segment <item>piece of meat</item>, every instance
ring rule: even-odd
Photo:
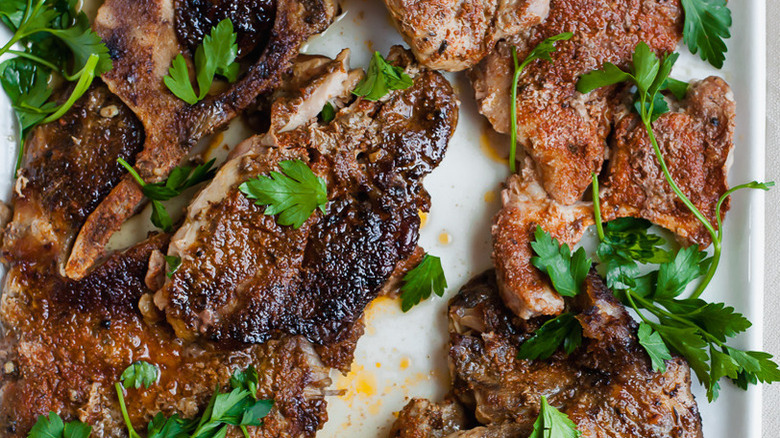
[[[394,438],[444,438],[467,427],[468,421],[465,411],[458,401],[452,398],[447,398],[443,402],[435,404],[425,399],[419,398],[414,398],[399,412],[398,416],[391,429],[389,437]]]
[[[686,98],[681,102],[672,104],[672,111],[661,116],[653,125],[653,131],[674,181],[717,230],[716,205],[720,197],[728,190],[727,175],[731,159],[735,122],[735,104],[730,87],[724,80],[716,77],[710,77],[701,81],[690,83]],[[685,241],[707,247],[711,242],[710,235],[672,190],[665,178],[641,120],[635,113],[627,113],[620,118],[612,135],[611,154],[600,196],[603,220],[607,221],[624,216],[642,217],[670,230]],[[728,198],[722,205],[720,214],[724,216],[729,207]]]
[[[0,259],[7,263],[33,257],[39,248],[45,246],[55,260],[55,270],[62,271],[73,241],[86,218],[121,179],[126,171],[115,161],[120,157],[131,163],[143,144],[144,138],[142,126],[136,117],[100,80],[96,80],[88,90],[62,118],[32,130],[25,143],[24,158],[13,195],[14,216],[6,231]]]
[[[500,298],[494,272],[488,271],[471,280],[449,304],[450,344],[449,356],[454,393],[482,424],[493,425],[516,423],[524,432],[513,436],[527,436],[538,414],[541,396],[546,396],[550,403],[569,417],[585,437],[631,436],[648,438],[659,437],[702,437],[701,420],[691,389],[691,373],[687,364],[680,356],[666,361],[667,371],[662,373],[652,371],[650,359],[639,344],[636,335],[637,326],[623,306],[618,303],[594,271],[587,277],[583,293],[567,301],[568,310],[574,312],[583,330],[583,344],[567,357],[561,349],[546,360],[517,360],[518,347],[544,322],[539,319],[529,321],[519,318],[507,309]]]
[[[532,265],[531,258],[534,254],[531,245],[537,225],[560,241],[571,246],[578,242],[588,227],[594,223],[592,207],[590,203],[581,202],[571,205],[563,205],[550,197],[539,183],[531,162],[527,160],[520,174],[510,176],[502,193],[503,207],[496,216],[492,227],[493,243],[493,259],[501,295],[508,307],[520,317],[527,319],[541,315],[556,315],[564,309],[564,302],[561,296],[555,291],[546,275]]]
[[[607,0],[550,0],[550,14],[543,23],[531,29],[529,33],[499,43],[494,51],[469,72],[474,88],[480,112],[486,116],[496,131],[507,134],[510,130],[510,102],[513,67],[510,48],[516,46],[519,60],[523,60],[537,44],[544,39],[563,32],[573,32],[571,40],[557,42],[557,51],[551,54],[552,61],[536,61],[527,66],[519,79],[517,99],[517,125],[518,141],[533,159],[539,171],[543,187],[558,203],[569,204],[578,201],[590,183],[591,172],[599,172],[604,161],[607,138],[610,130],[616,87],[606,87],[584,95],[576,91],[575,86],[579,77],[609,62],[626,69],[638,41],[643,41],[658,53],[673,52],[681,36],[683,12],[678,0],[651,1]]]
[[[264,50],[237,82],[193,105],[189,105],[172,94],[163,83],[173,58],[181,52],[191,63],[192,55],[179,42],[176,35],[175,10],[173,0],[108,0],[101,6],[93,27],[109,48],[113,61],[114,68],[102,76],[110,89],[128,105],[143,123],[146,139],[143,149],[136,157],[135,167],[144,181],[153,182],[164,180],[173,167],[179,164],[191,147],[201,138],[224,126],[259,95],[273,91],[303,43],[311,36],[324,30],[333,20],[337,7],[329,0],[297,0],[276,2],[273,27]],[[143,203],[141,188],[127,174],[88,218],[78,235],[66,267],[67,276],[76,279],[82,278],[101,256],[110,237]]]
[[[384,0],[400,32],[421,64],[429,68],[451,71],[459,71],[472,67],[493,50],[497,42],[506,37],[520,34],[543,21],[548,14],[550,0],[439,0],[427,1],[405,0]]]
[[[394,91],[376,103],[360,99],[338,112],[332,122],[325,124],[312,119],[292,130],[254,137],[238,147],[244,153],[228,162],[189,206],[185,221],[173,239],[169,254],[181,257],[183,263],[154,298],[179,336],[190,339],[200,336],[221,341],[260,342],[283,333],[303,335],[317,345],[344,339],[353,323],[360,318],[366,305],[375,298],[400,262],[410,257],[416,249],[420,222],[418,210],[428,211],[429,199],[421,180],[440,163],[457,121],[457,100],[449,83],[438,73],[417,69],[408,53],[396,46],[387,59],[404,67],[415,83],[408,90]],[[275,169],[280,160],[301,159],[327,181],[329,203],[325,214],[317,211],[298,229],[277,225],[275,217],[264,215],[264,207],[257,206],[237,189],[245,180]],[[313,84],[331,84],[314,80]]]
[[[217,384],[224,390],[233,371],[254,365],[259,375],[259,397],[273,399],[276,404],[261,428],[249,428],[252,437],[312,437],[327,419],[325,389],[330,383],[328,372],[311,344],[301,337],[287,337],[235,350],[222,350],[212,343],[183,343],[167,325],[145,322],[136,304],[145,290],[144,281],[149,255],[156,249],[164,249],[168,237],[159,234],[123,253],[115,254],[79,282],[63,278],[47,262],[46,255],[31,261],[17,263],[8,274],[0,314],[5,331],[0,356],[4,371],[0,377],[0,429],[6,437],[25,437],[39,415],[54,411],[67,420],[78,419],[92,425],[95,437],[127,437],[113,384],[127,366],[137,360],[145,360],[160,367],[160,380],[147,389],[128,389],[126,395],[128,412],[136,430],[144,431],[152,415],[162,411],[166,416],[178,413],[189,419],[202,411]]]

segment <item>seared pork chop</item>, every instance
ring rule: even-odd
[[[134,114],[98,79],[66,114],[58,120],[33,129],[25,143],[24,161],[13,194],[14,216],[6,231],[0,259],[6,262],[37,257],[40,248],[45,246],[55,261],[57,271],[62,271],[73,241],[82,225],[98,204],[120,181],[125,172],[116,160],[121,157],[131,163],[143,144],[144,136],[142,126]]]
[[[420,221],[418,211],[428,211],[429,197],[422,185],[422,179],[440,163],[456,124],[458,103],[450,85],[440,74],[416,68],[409,53],[395,47],[387,59],[405,68],[415,84],[406,90],[392,91],[380,101],[370,102],[360,98],[338,112],[330,124],[311,119],[290,130],[272,130],[269,134],[255,137],[236,147],[241,155],[228,162],[189,207],[184,224],[174,236],[169,254],[181,257],[182,264],[153,299],[179,335],[188,339],[202,337],[223,341],[260,342],[283,333],[301,335],[318,345],[342,339],[354,322],[360,318],[366,305],[379,293],[399,263],[416,252]],[[315,212],[299,229],[281,226],[237,189],[246,180],[276,169],[280,160],[301,159],[328,183],[328,204],[326,213]],[[313,80],[316,89],[303,88],[301,96],[338,96],[351,89],[324,93],[321,87],[352,84],[343,58],[324,70],[326,76]],[[299,115],[306,107],[295,106],[296,98],[286,97],[279,106]],[[275,123],[276,115],[272,115],[272,126],[288,126],[288,122]],[[285,120],[301,119],[286,112]]]
[[[499,133],[510,132],[510,95],[513,66],[510,48],[516,46],[520,61],[543,39],[565,32],[573,32],[571,40],[557,42],[558,51],[551,55],[553,61],[536,61],[527,66],[519,79],[517,101],[517,116],[518,140],[533,159],[539,171],[543,187],[558,203],[569,204],[578,201],[590,183],[591,172],[598,172],[602,165],[612,118],[612,105],[616,98],[615,87],[606,87],[585,95],[577,92],[575,86],[579,77],[610,62],[622,68],[627,66],[638,42],[643,41],[658,53],[673,51],[681,37],[683,13],[678,0],[661,1],[551,0],[549,16],[543,23],[531,29],[529,34],[507,39],[470,72],[480,111]]]
[[[653,125],[653,131],[672,177],[683,192],[717,229],[715,205],[728,188],[727,177],[732,149],[735,123],[735,104],[730,87],[722,78],[710,77],[701,81],[690,83],[686,97],[682,102],[672,104],[672,111],[661,116]],[[674,193],[665,178],[644,127],[637,114],[625,112],[616,124],[612,137],[611,154],[600,196],[602,214],[605,221],[627,216],[641,217],[672,231],[687,242],[708,246],[712,242],[709,233]],[[728,198],[722,205],[720,214],[724,216],[729,207]]]
[[[529,28],[543,22],[549,11],[549,0],[440,0],[428,1],[406,0],[384,0],[399,30],[421,64],[429,68],[453,71],[458,71],[470,68],[491,52],[499,40],[526,32]]]
[[[160,366],[160,380],[147,389],[128,389],[126,396],[128,412],[136,430],[143,430],[156,412],[193,417],[205,406],[217,385],[224,389],[233,371],[254,365],[259,373],[259,397],[273,399],[276,404],[261,428],[250,428],[253,437],[312,437],[327,419],[325,389],[330,383],[328,372],[311,344],[301,337],[289,337],[235,350],[221,350],[212,344],[181,342],[167,325],[145,321],[137,306],[138,298],[147,290],[144,283],[149,256],[153,250],[166,248],[167,236],[159,235],[123,253],[114,255],[79,282],[59,276],[41,247],[42,257],[28,261],[17,261],[8,274],[0,314],[5,330],[0,357],[5,369],[0,381],[0,429],[6,437],[24,437],[39,416],[54,410],[66,420],[77,419],[93,425],[93,437],[127,437],[114,386],[125,367],[137,360],[144,360]]]
[[[690,389],[690,368],[681,357],[666,361],[667,371],[662,373],[652,371],[650,360],[636,339],[636,323],[605,287],[594,271],[588,276],[584,292],[566,303],[583,328],[583,344],[567,357],[561,350],[546,360],[521,360],[516,358],[519,345],[541,325],[542,321],[520,319],[507,309],[500,298],[493,270],[471,280],[449,304],[450,346],[449,357],[455,395],[475,416],[477,422],[493,427],[510,425],[512,433],[504,435],[499,430],[487,434],[484,429],[458,436],[527,436],[538,414],[541,396],[546,396],[551,404],[569,416],[584,437],[702,437],[701,422],[697,406]],[[419,424],[401,415],[398,420],[412,426]],[[410,434],[408,436],[438,436]]]
[[[579,202],[573,205],[563,205],[550,197],[539,183],[531,162],[527,160],[520,174],[510,176],[502,193],[503,207],[494,219],[492,230],[494,251],[493,259],[501,295],[508,307],[519,316],[526,319],[542,315],[556,315],[564,309],[564,300],[552,287],[547,276],[531,264],[533,253],[531,245],[537,225],[560,241],[572,245],[578,242],[588,227],[594,223],[592,207],[589,203]]]
[[[109,48],[115,67],[102,76],[110,89],[130,107],[144,125],[146,139],[143,149],[137,156],[135,167],[144,181],[155,182],[163,180],[200,138],[224,126],[260,94],[272,92],[302,44],[311,36],[324,30],[334,18],[336,7],[330,0],[294,0],[277,2],[273,15],[273,26],[267,35],[259,35],[264,29],[259,27],[251,32],[241,31],[242,36],[268,39],[257,61],[249,67],[238,82],[194,105],[189,105],[172,94],[162,82],[174,58],[181,52],[191,63],[192,55],[177,38],[176,26],[195,26],[191,21],[175,20],[174,0],[107,0],[99,10],[93,27]],[[131,177],[127,174],[88,218],[77,238],[66,267],[67,276],[76,279],[82,278],[103,253],[110,236],[120,228],[121,224],[137,210],[143,201],[143,193]],[[186,2],[177,2],[179,8],[193,7]]]

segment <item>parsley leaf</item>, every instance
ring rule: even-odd
[[[521,64],[518,59],[516,47],[513,46],[511,51],[514,67],[511,94],[510,121],[511,127],[510,154],[509,158],[510,170],[514,173],[516,169],[517,129],[517,89],[520,76],[525,67],[535,60],[539,59],[553,62],[552,58],[550,54],[556,51],[555,44],[559,41],[568,40],[574,35],[568,31],[548,38],[539,43],[526,57]]]
[[[0,7],[0,21],[14,32],[10,40],[0,48],[0,56],[11,54],[16,56],[0,64],[0,81],[5,92],[9,95],[20,125],[20,140],[23,147],[23,140],[32,127],[40,123],[48,123],[62,117],[87,90],[95,77],[111,69],[112,65],[107,48],[90,28],[87,16],[76,9],[76,2],[71,1],[33,0],[28,1],[6,0]],[[48,100],[52,93],[48,80],[54,72],[61,74],[65,79],[76,83],[67,99],[60,105]],[[20,148],[16,169],[20,168],[23,152]],[[24,49],[20,51],[13,48],[18,42]]]
[[[258,382],[258,374],[254,366],[250,365],[244,371],[236,370],[232,375],[230,379],[230,385],[235,389],[245,389],[257,400]]]
[[[555,289],[560,295],[570,297],[577,295],[593,262],[587,257],[584,249],[580,248],[572,255],[569,246],[564,242],[561,246],[557,239],[553,238],[550,234],[537,225],[535,232],[535,240],[531,244],[536,256],[532,257],[531,261],[534,266],[547,273]]]
[[[533,430],[528,438],[577,438],[581,437],[581,433],[576,429],[576,425],[563,413],[559,411],[554,407],[548,404],[546,397],[542,396],[539,415],[533,425]]]
[[[209,91],[215,75],[219,74],[224,77],[230,82],[234,82],[238,79],[239,65],[235,60],[237,55],[237,35],[234,31],[232,21],[227,17],[212,28],[210,34],[205,36],[202,43],[196,50],[194,61],[199,92],[196,94],[190,79],[186,61],[180,53],[175,57],[169,70],[169,74],[163,78],[164,83],[172,93],[189,104],[192,105],[205,98]]]
[[[328,123],[334,120],[336,111],[332,104],[330,102],[326,102],[321,111],[320,116],[324,123]]]
[[[166,419],[164,415],[159,411],[151,420],[147,428],[147,438],[183,438],[188,435],[187,430],[188,430],[189,422],[179,417],[179,415],[175,414]]]
[[[644,322],[639,324],[638,335],[638,342],[646,351],[651,359],[653,371],[666,372],[666,366],[664,361],[672,359],[671,354],[658,333],[654,331],[650,325]]]
[[[702,268],[702,263],[706,257],[706,253],[698,250],[698,246],[694,245],[687,248],[680,249],[672,261],[661,264],[659,268],[656,287],[654,297],[658,299],[673,298],[682,294],[689,283],[703,275]]]
[[[159,374],[159,370],[156,366],[145,361],[136,361],[125,369],[120,378],[123,382],[123,385],[128,388],[133,387],[137,389],[143,385],[145,388],[149,388],[152,384],[156,382]]]
[[[151,221],[156,227],[170,233],[174,225],[167,211],[161,201],[166,201],[180,195],[185,190],[213,178],[216,173],[214,166],[215,158],[194,168],[187,166],[178,166],[172,170],[166,182],[152,183],[146,183],[132,166],[123,159],[119,157],[117,160],[131,175],[141,187],[144,196],[152,200],[152,208]]]
[[[423,300],[429,298],[432,292],[441,297],[448,286],[444,272],[442,267],[440,258],[426,253],[423,260],[413,269],[406,273],[403,279],[403,284],[401,288],[401,307],[403,312],[406,312]]]
[[[563,344],[566,354],[571,354],[575,349],[581,345],[582,339],[582,328],[579,322],[573,313],[564,313],[547,321],[529,338],[521,344],[517,355],[518,359],[529,359],[529,360],[549,358]]]
[[[169,268],[166,274],[168,278],[172,278],[174,274],[181,264],[182,261],[180,257],[176,256],[171,256],[165,255],[164,258]]]
[[[683,40],[693,54],[699,53],[701,58],[717,68],[722,68],[727,48],[723,40],[730,37],[730,27],[732,23],[731,13],[726,4],[726,0],[682,0],[682,4],[685,14],[683,32]]]
[[[90,436],[92,429],[90,425],[77,421],[69,422],[65,423],[58,414],[54,412],[50,412],[47,416],[40,415],[37,421],[28,434],[28,438],[86,438]]]
[[[403,68],[391,64],[386,61],[379,52],[375,52],[372,58],[366,75],[357,85],[352,93],[358,96],[362,96],[365,100],[372,101],[377,101],[386,95],[389,91],[396,90],[403,90],[412,86],[413,82],[412,78],[404,72]]]
[[[239,190],[250,199],[256,200],[255,205],[266,205],[265,215],[279,215],[276,222],[284,226],[292,225],[295,229],[300,228],[318,207],[325,214],[328,200],[326,182],[323,178],[317,176],[312,171],[303,161],[297,159],[283,161],[279,163],[282,173],[271,171],[269,176],[258,176],[243,183],[239,186]]]

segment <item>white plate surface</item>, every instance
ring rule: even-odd
[[[345,391],[343,396],[329,398],[329,421],[318,437],[385,437],[395,414],[410,397],[427,397],[438,401],[447,391],[449,380],[446,358],[447,324],[445,312],[447,300],[472,276],[490,267],[490,222],[499,207],[500,184],[508,174],[506,163],[499,158],[509,142],[506,137],[492,133],[485,121],[477,112],[469,85],[463,74],[448,75],[461,99],[460,122],[443,163],[426,179],[425,184],[432,197],[432,209],[422,230],[420,243],[428,252],[441,257],[450,287],[444,299],[432,298],[403,315],[396,300],[379,299],[368,308],[366,334],[359,342],[352,372],[345,376],[333,372],[334,387]],[[764,177],[765,50],[764,2],[752,0],[731,0],[734,22],[726,65],[719,73],[681,47],[683,54],[673,73],[674,77],[685,80],[720,74],[733,86],[738,111],[734,163],[729,176],[732,185]],[[720,268],[704,298],[724,301],[746,315],[755,325],[735,342],[736,346],[747,349],[760,349],[762,336],[761,317],[763,298],[763,193],[745,192],[734,197],[725,225],[724,254]],[[347,0],[342,4],[345,15],[323,35],[311,41],[305,52],[335,56],[343,47],[352,49],[352,67],[366,67],[373,49],[385,54],[392,45],[402,43],[382,3],[377,0]],[[696,383],[694,388],[703,418],[705,436],[709,438],[760,437],[760,386],[744,392],[726,383],[717,402],[707,403],[703,388]],[[13,165],[16,154],[16,135],[13,116],[6,96],[0,92],[0,197],[7,202],[10,198]],[[111,242],[120,248],[144,233],[149,224],[146,211],[124,229],[121,238]],[[247,133],[237,126],[221,140],[232,147]],[[7,32],[0,32],[0,41],[6,40]]]

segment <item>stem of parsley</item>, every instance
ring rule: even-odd
[[[129,433],[130,438],[141,438],[139,434],[135,431],[129,418],[126,407],[123,394],[123,387],[120,382],[115,382],[115,388],[117,393],[121,411],[127,428]]]
[[[600,241],[604,241],[605,235],[601,218],[600,205],[600,196],[598,179],[598,175],[594,172],[592,174],[592,195],[594,207],[594,213],[598,236]]]
[[[516,47],[512,46],[511,51],[514,67],[513,79],[512,83],[511,96],[510,121],[511,125],[510,129],[511,137],[509,161],[510,169],[512,173],[516,172],[516,159],[517,137],[517,88],[520,75],[524,66],[520,66],[518,61]]]
[[[95,76],[96,67],[99,60],[99,56],[95,54],[91,54],[83,69],[75,75],[79,77],[79,79],[73,91],[66,102],[59,107],[56,111],[44,119],[41,123],[46,124],[58,119],[64,115],[87,90],[91,84]]]
[[[125,168],[142,188],[147,185],[137,172],[127,161],[120,157],[116,161]]]

